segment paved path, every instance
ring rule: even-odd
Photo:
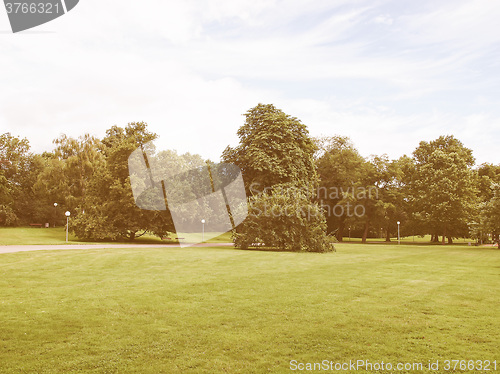
[[[67,250],[78,249],[111,248],[180,248],[178,244],[97,244],[90,244],[56,245],[16,245],[0,246],[0,254],[5,253],[9,253],[29,251],[50,250]],[[203,247],[226,246],[233,246],[233,243],[199,243],[191,245],[194,247]]]

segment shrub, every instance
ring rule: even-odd
[[[249,214],[245,221],[240,225],[233,237],[236,247],[244,249],[251,247],[264,246],[280,250],[317,252],[328,252],[334,250],[333,240],[326,235],[326,222],[324,214],[320,207],[311,201],[306,190],[284,184],[273,187],[264,192],[249,199]]]

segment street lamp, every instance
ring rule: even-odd
[[[202,242],[204,242],[204,225],[206,221],[204,220],[206,219],[202,219],[201,221],[202,225]]]
[[[398,246],[400,243],[400,221],[397,221],[398,229]]]
[[[52,204],[54,205],[54,228],[56,227],[57,213],[57,208],[58,204],[56,203]]]
[[[65,214],[67,218],[66,231],[66,242],[68,242],[68,238],[69,226],[69,218],[71,214],[69,211],[66,211]]]

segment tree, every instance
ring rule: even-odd
[[[300,120],[285,113],[271,104],[259,104],[245,113],[245,124],[238,129],[237,134],[240,140],[238,146],[234,148],[228,147],[224,150],[222,157],[225,162],[235,164],[241,169],[246,189],[248,195],[262,192],[267,187],[282,183],[300,184],[304,186],[313,186],[318,182],[313,158],[315,147],[306,127]]]
[[[432,142],[421,142],[413,154],[415,162],[415,173],[411,188],[414,205],[414,212],[419,215],[426,224],[428,232],[441,233],[445,244],[445,237],[449,237],[447,242],[452,243],[452,238],[460,235],[464,235],[468,232],[467,224],[475,215],[477,208],[477,193],[475,173],[472,169],[474,158],[471,150],[467,148],[458,140],[452,136],[442,136]]]
[[[500,165],[495,165],[488,163],[483,163],[477,168],[479,196],[482,202],[488,201],[493,197],[494,193],[494,189],[492,189],[492,185],[496,183],[500,183]]]
[[[499,213],[500,203],[500,165],[496,165],[484,163],[477,168],[478,178],[478,183],[480,206],[480,213],[476,220],[470,224],[474,237],[482,241],[489,239],[488,234],[492,236],[493,240],[499,241],[500,227]]]
[[[385,229],[385,237],[386,242],[390,242],[392,236],[397,233],[397,221],[402,222],[404,227],[406,227],[407,217],[407,203],[404,178],[404,170],[409,160],[406,156],[396,160],[389,160],[385,154],[381,156],[373,156],[370,162],[373,166],[375,170],[374,175],[375,179],[371,182],[375,187],[375,193],[368,195],[368,201],[374,200],[377,208],[375,217],[372,220],[376,228],[380,227]]]
[[[362,170],[365,164],[365,159],[361,156],[348,137],[337,136],[317,138],[315,140],[317,151],[315,155],[315,163],[317,167],[319,178],[319,188],[315,198],[325,210],[327,222],[328,232],[336,232],[337,241],[342,241],[346,224],[353,224],[355,220],[352,205],[352,193],[354,185],[360,181]]]
[[[97,163],[91,179],[86,187],[82,207],[77,212],[72,229],[79,238],[98,240],[107,239],[115,240],[124,239],[132,240],[148,231],[160,236],[164,235],[169,231],[173,231],[173,227],[170,217],[164,212],[143,210],[137,207],[132,192],[130,181],[128,165],[128,157],[135,149],[141,148],[158,136],[148,131],[147,126],[143,121],[138,123],[130,123],[124,128],[114,126],[106,131],[106,136],[102,141],[101,149],[105,159]]]
[[[358,184],[358,193],[353,198],[356,205],[363,207],[364,214],[359,218],[363,223],[364,227],[362,237],[362,243],[366,243],[370,228],[374,226],[377,233],[379,228],[386,227],[386,240],[390,241],[390,235],[393,217],[397,214],[396,208],[397,196],[394,187],[394,177],[391,163],[385,155],[381,156],[373,156],[362,165],[361,172],[361,178]]]
[[[35,218],[37,202],[34,196],[32,189],[36,179],[42,168],[40,156],[35,155],[30,152],[30,146],[28,140],[13,136],[9,133],[0,135],[0,221],[0,225],[13,225],[21,223],[26,223]]]
[[[73,212],[82,210],[83,203],[88,186],[96,171],[104,161],[104,156],[102,150],[102,143],[95,137],[86,134],[76,139],[62,135],[53,141],[57,148],[51,153],[45,153],[42,158],[43,162],[43,169],[39,175],[33,189],[38,201],[43,203],[39,210],[43,211],[42,207],[45,207],[44,214],[50,217],[54,212],[52,209],[54,203],[58,203],[61,212],[65,210],[69,210]]]
[[[296,118],[288,115],[271,105],[260,104],[246,112],[245,124],[237,131],[241,143],[235,148],[227,147],[222,157],[225,162],[235,164],[241,169],[249,202],[250,213],[246,220],[238,227],[234,237],[236,246],[245,248],[263,240],[266,246],[289,250],[322,251],[329,250],[330,246],[326,233],[326,228],[324,215],[317,205],[312,203],[312,193],[318,181],[313,158],[316,148],[305,126]],[[289,214],[267,214],[261,209],[266,207],[285,208]],[[315,212],[315,217],[302,215],[304,210]]]
[[[4,175],[5,173],[3,169],[0,169],[0,226],[9,226],[15,224],[17,220],[17,217],[14,212],[11,205],[13,201],[7,178]]]
[[[500,184],[494,183],[491,187],[493,197],[489,200],[481,204],[480,225],[480,231],[484,234],[491,233],[493,240],[499,242],[500,226]]]

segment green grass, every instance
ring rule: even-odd
[[[14,228],[0,228],[0,245],[53,245],[66,244],[66,235],[64,227],[50,228],[22,227]],[[161,240],[160,238],[150,235],[145,235],[133,241],[133,243],[142,244],[161,244],[177,243],[177,235],[171,235],[173,240]],[[231,242],[231,233],[216,233],[221,235],[205,241],[211,243],[216,243]],[[89,244],[89,242],[78,240],[74,235],[69,234],[69,244]],[[183,236],[187,240],[194,239],[202,237],[201,233],[197,234],[188,234]]]
[[[328,254],[246,251],[224,248],[189,248],[105,249],[26,252],[0,255],[0,373],[265,373],[289,373],[291,360],[302,362],[365,360],[373,362],[423,362],[450,359],[496,360],[500,365],[500,302],[498,297],[500,250],[469,247],[447,247],[338,244],[336,253]]]

